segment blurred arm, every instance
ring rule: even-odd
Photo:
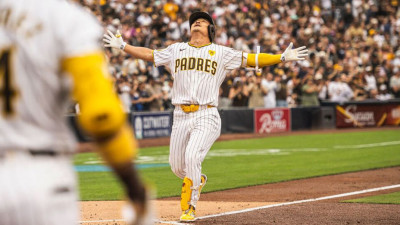
[[[138,177],[135,170],[132,169],[132,162],[133,158],[136,154],[136,143],[131,129],[126,122],[126,118],[117,95],[113,91],[111,81],[107,79],[106,64],[102,53],[98,52],[80,57],[67,58],[62,61],[62,70],[70,74],[74,82],[73,96],[80,104],[81,113],[78,120],[82,128],[92,136],[94,137],[101,155],[105,160],[114,170],[126,186],[128,195],[132,201],[144,204],[145,198],[145,190]]]

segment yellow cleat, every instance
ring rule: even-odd
[[[191,205],[190,205],[188,210],[184,211],[183,212],[180,218],[180,221],[183,222],[191,222],[196,220],[197,218],[195,216],[195,208]]]

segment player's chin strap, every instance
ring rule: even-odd
[[[261,75],[262,69],[263,68],[259,68],[259,62],[258,58],[260,53],[260,46],[257,46],[257,51],[255,57],[255,64],[256,64],[255,68],[251,67],[247,67],[246,69],[251,70],[255,70],[256,73],[260,73]]]

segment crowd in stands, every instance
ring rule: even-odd
[[[318,106],[323,101],[333,101],[340,102],[369,100],[367,99],[386,100],[400,97],[400,2],[396,0],[380,1],[374,0],[224,0],[101,0],[83,0],[79,1],[94,13],[105,29],[114,32],[120,30],[125,41],[132,45],[147,47],[153,49],[162,49],[175,42],[188,42],[190,33],[188,18],[193,11],[206,11],[211,14],[216,24],[216,43],[247,52],[256,52],[256,47],[261,45],[261,52],[275,54],[282,53],[291,41],[295,47],[306,46],[309,50],[309,58],[305,61],[279,64],[263,68],[261,73],[246,68],[234,70],[228,74],[220,89],[219,107],[281,107]],[[171,90],[173,83],[168,68],[156,67],[151,63],[136,59],[118,50],[106,48],[106,53],[110,63],[110,71],[115,81],[117,91],[125,105],[127,111],[158,111],[171,109]]]

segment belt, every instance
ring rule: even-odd
[[[35,157],[55,157],[66,153],[60,152],[59,152],[51,150],[26,150],[28,151],[15,151],[15,153],[23,153],[25,152],[25,154],[27,153],[32,156]],[[11,151],[7,151],[9,152],[0,152],[0,159],[3,159],[7,157],[7,155],[13,155],[13,152]]]
[[[185,113],[189,113],[198,111],[200,109],[211,108],[215,107],[211,105],[206,105],[190,104],[182,104],[184,105],[180,105],[180,107]]]
[[[36,157],[37,156],[45,156],[52,157],[56,156],[60,154],[60,152],[58,152],[51,150],[29,150],[29,152],[31,155]]]

